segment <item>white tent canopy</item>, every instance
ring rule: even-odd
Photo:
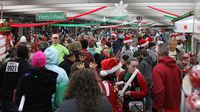
[[[175,32],[189,33],[193,33],[193,28],[194,16],[190,16],[190,17],[185,18],[179,21],[175,22]]]

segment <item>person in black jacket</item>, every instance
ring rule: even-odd
[[[23,45],[19,45],[17,48],[17,56],[15,59],[11,60],[10,60],[3,65],[2,66],[0,70],[0,100],[2,103],[2,110],[6,112],[17,112],[17,108],[18,108],[16,104],[13,100],[14,92],[16,88],[19,78],[29,71],[31,68],[31,66],[26,59],[28,59],[28,50],[27,46]]]
[[[63,68],[66,72],[69,78],[70,78],[70,69],[74,62],[75,62],[76,58],[74,54],[70,53],[69,55],[65,55],[64,57],[64,61],[62,61],[59,65],[59,67]]]
[[[51,100],[53,94],[55,93],[56,89],[56,82],[57,76],[58,74],[45,68],[46,62],[46,58],[43,52],[41,51],[37,51],[37,52],[33,54],[32,63],[33,68],[21,78],[18,84],[16,91],[16,101],[19,105],[21,101],[21,98],[24,94],[25,98],[25,102],[24,104],[23,111],[21,112],[53,112],[53,110]]]
[[[139,65],[139,69],[141,73],[144,77],[147,82],[148,90],[148,96],[146,98],[146,111],[150,111],[151,112],[151,101],[152,103],[151,98],[152,95],[151,94],[152,84],[153,86],[152,79],[152,74],[154,63],[152,58],[149,54],[149,53],[146,49],[142,49],[140,53],[140,55],[141,61]]]
[[[60,108],[60,112],[112,112],[112,107],[108,100],[104,95],[103,97],[100,88],[96,79],[95,78],[95,73],[91,70],[87,69],[83,69],[76,72],[73,72],[70,79],[69,89],[68,89],[66,97],[61,107]]]

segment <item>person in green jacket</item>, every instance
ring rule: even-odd
[[[53,34],[51,39],[52,43],[51,47],[55,48],[57,50],[58,54],[58,64],[60,64],[64,59],[63,60],[64,55],[68,55],[69,54],[69,50],[65,47],[63,45],[59,44],[59,34]]]

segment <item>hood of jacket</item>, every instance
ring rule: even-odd
[[[52,64],[57,65],[58,63],[58,53],[56,49],[51,47],[47,48],[44,52],[45,56],[46,54],[47,64]]]
[[[166,57],[164,57],[159,60],[159,63],[162,63],[169,67],[173,68],[173,67],[177,66],[177,65],[176,61],[172,58],[168,56]]]

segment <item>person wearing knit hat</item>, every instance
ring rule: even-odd
[[[46,58],[45,54],[41,51],[37,51],[37,52],[33,54],[32,61],[31,63],[33,67],[41,68],[45,67],[46,63]]]
[[[26,37],[24,36],[22,36],[19,41],[22,42],[27,42]]]
[[[19,103],[23,95],[24,97],[25,95],[25,100],[24,104],[23,111],[28,112],[32,112],[30,111],[37,112],[41,111],[48,112],[53,112],[53,110],[51,102],[52,96],[56,91],[56,80],[58,75],[57,73],[52,71],[45,68],[46,62],[46,58],[45,54],[41,51],[38,51],[33,54],[32,63],[33,68],[24,75],[19,81],[16,91],[16,99]]]
[[[101,76],[103,80],[104,81],[100,82],[100,85],[103,91],[108,98],[108,99],[110,102],[112,106],[113,110],[113,112],[123,111],[122,110],[122,109],[121,105],[119,101],[119,98],[117,94],[118,94],[113,85],[114,85],[116,77],[117,72],[121,69],[122,65],[116,58],[110,58],[103,60],[101,63],[101,67],[100,76]]]

